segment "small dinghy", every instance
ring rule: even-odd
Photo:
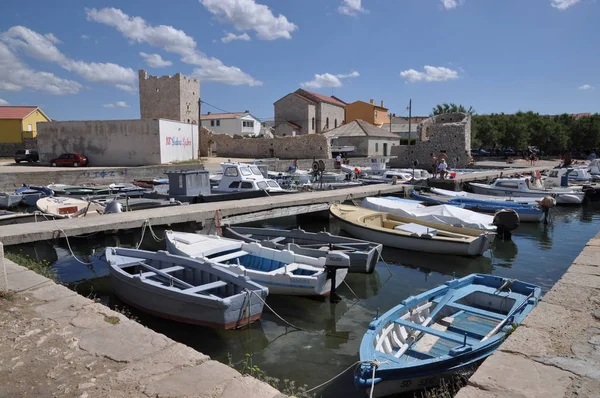
[[[537,304],[541,296],[541,288],[535,285],[492,275],[474,274],[450,281],[441,286],[407,299],[370,323],[361,343],[360,350],[361,365],[355,373],[354,382],[357,387],[367,390],[374,389],[372,396],[378,397],[438,386],[442,378],[451,377],[461,370],[466,370],[493,353],[515,327],[519,325]]]
[[[288,250],[281,250],[264,247],[257,243],[248,243],[238,240],[223,238],[212,235],[203,235],[171,231],[166,231],[166,241],[169,252],[178,255],[191,257],[218,265],[232,272],[250,277],[253,281],[269,288],[270,294],[313,296],[328,296],[331,291],[331,279],[335,276],[335,287],[339,286],[347,275],[349,263],[349,258],[345,253],[329,252],[326,257],[317,258],[296,254]],[[332,269],[330,273],[326,268]]]
[[[368,239],[387,246],[405,250],[420,251],[430,253],[475,256],[481,255],[488,250],[496,235],[469,228],[459,228],[443,224],[412,219],[356,206],[335,204],[330,207],[330,214],[339,221],[342,229],[354,236],[361,239]]]
[[[332,250],[343,252],[349,256],[350,262],[349,273],[373,273],[382,249],[381,244],[331,234],[327,232],[314,233],[305,231],[299,228],[290,230],[283,230],[271,228],[261,228],[228,226],[222,230],[225,237],[251,242],[259,243],[263,246],[282,250],[286,249],[297,254],[316,258],[325,257]]]
[[[15,190],[15,194],[22,195],[22,203],[27,206],[35,206],[37,201],[41,198],[48,197],[53,195],[53,191],[48,188],[44,187],[30,186],[24,186]]]
[[[82,216],[91,216],[100,214],[104,212],[104,207],[100,204],[70,197],[48,197],[39,199],[36,203],[37,208],[44,213],[51,215],[57,218],[74,218]]]
[[[185,323],[201,325],[224,329],[232,329],[245,326],[259,319],[262,313],[265,300],[268,294],[268,289],[253,282],[248,278],[201,261],[172,255],[164,251],[154,252],[130,249],[108,247],[106,251],[106,257],[109,267],[111,282],[116,295],[126,303],[152,315]]]
[[[16,206],[21,202],[23,198],[22,195],[14,193],[0,193],[0,208],[12,208]]]

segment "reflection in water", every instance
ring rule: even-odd
[[[229,354],[233,362],[242,361],[247,353],[252,356],[252,362],[272,377],[294,380],[297,385],[307,384],[310,388],[328,380],[358,360],[358,351],[363,334],[378,310],[382,314],[408,297],[440,285],[449,280],[453,274],[458,277],[473,273],[489,273],[539,284],[547,291],[562,275],[589,239],[597,233],[600,216],[600,204],[581,208],[559,207],[553,210],[551,224],[523,224],[514,232],[512,241],[497,241],[492,251],[484,257],[472,258],[421,253],[384,248],[382,256],[386,263],[379,262],[372,275],[350,274],[346,279],[349,288],[342,284],[337,292],[343,299],[339,304],[330,304],[328,300],[298,297],[268,296],[267,303],[287,321],[306,330],[297,330],[287,325],[266,308],[261,320],[242,330],[224,331],[176,323],[146,315],[133,309],[130,311],[145,325],[227,364]],[[135,247],[141,239],[141,230],[107,237],[99,234],[87,239],[70,239],[71,245],[79,259],[92,264],[81,264],[72,258],[64,240],[17,247],[6,247],[7,252],[21,250],[33,258],[51,259],[60,279],[84,295],[94,294],[106,305],[122,305],[113,295],[103,250],[107,246]],[[352,372],[348,372],[316,394],[325,397],[363,397],[352,386]],[[309,231],[327,230],[344,235],[336,222],[312,221],[305,217],[300,226]],[[253,225],[289,228],[296,226],[296,218],[288,217]],[[141,249],[158,250],[164,249],[164,242],[156,242],[146,233]],[[162,237],[164,229],[154,228],[157,235]]]

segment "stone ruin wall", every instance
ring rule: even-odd
[[[198,80],[186,77],[179,73],[172,76],[151,76],[144,70],[139,70],[139,91],[140,111],[141,119],[158,119],[162,118],[187,123],[197,124],[199,111],[198,104],[200,93],[200,84]]]
[[[417,132],[418,141],[413,145],[403,145],[391,147],[391,155],[398,157],[390,161],[390,167],[412,167],[412,160],[418,160],[418,168],[431,168],[431,159],[429,155],[433,152],[437,157],[441,151],[445,150],[448,157],[449,167],[466,167],[470,161],[471,141],[471,116],[463,113],[453,113],[440,115],[423,121],[418,127]]]
[[[13,157],[16,151],[22,149],[38,149],[37,138],[23,138],[23,142],[17,143],[0,143],[0,157]]]

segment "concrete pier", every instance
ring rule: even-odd
[[[463,185],[469,182],[482,181],[490,181],[493,179],[501,177],[511,177],[520,174],[528,174],[539,170],[541,172],[546,169],[542,167],[520,167],[516,168],[499,169],[492,171],[485,171],[460,174],[455,177],[456,178],[450,179],[432,178],[428,179],[428,185],[431,187],[455,191],[463,190]]]
[[[51,239],[65,234],[69,236],[81,235],[96,232],[135,228],[140,228],[147,220],[154,226],[193,222],[199,222],[204,224],[207,220],[213,220],[218,209],[222,217],[253,213],[279,208],[306,206],[307,211],[312,210],[309,205],[328,204],[371,196],[399,193],[407,186],[378,184],[337,190],[298,193],[269,197],[232,201],[217,202],[160,208],[121,213],[42,222],[3,226],[0,230],[0,240],[5,246]]]
[[[234,369],[135,322],[112,310],[5,259],[8,287],[13,292],[12,297],[0,299],[0,397],[112,397],[116,398],[157,397],[266,398],[285,398],[283,394],[269,385],[251,377],[242,375]],[[1,274],[0,288],[5,281]],[[4,268],[0,263],[0,275]]]
[[[543,298],[538,305],[492,356],[485,361],[470,379],[467,387],[461,389],[456,398],[519,397],[536,398],[559,397],[600,397],[600,233],[595,238],[591,239],[564,275]]]

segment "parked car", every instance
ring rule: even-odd
[[[72,167],[86,166],[88,163],[88,159],[84,156],[77,153],[65,153],[56,158],[50,160],[50,165],[54,167],[59,166],[74,166]]]
[[[504,150],[504,155],[507,156],[516,156],[517,154],[518,153],[514,150],[510,148],[508,148]]]
[[[486,151],[488,150],[480,149],[473,149],[475,150],[471,150],[471,156],[490,156],[490,152]]]
[[[22,161],[32,162],[36,162],[39,161],[39,155],[37,151],[38,150],[30,149],[19,149],[21,150],[17,150],[14,156],[14,159],[16,163],[20,163]]]

